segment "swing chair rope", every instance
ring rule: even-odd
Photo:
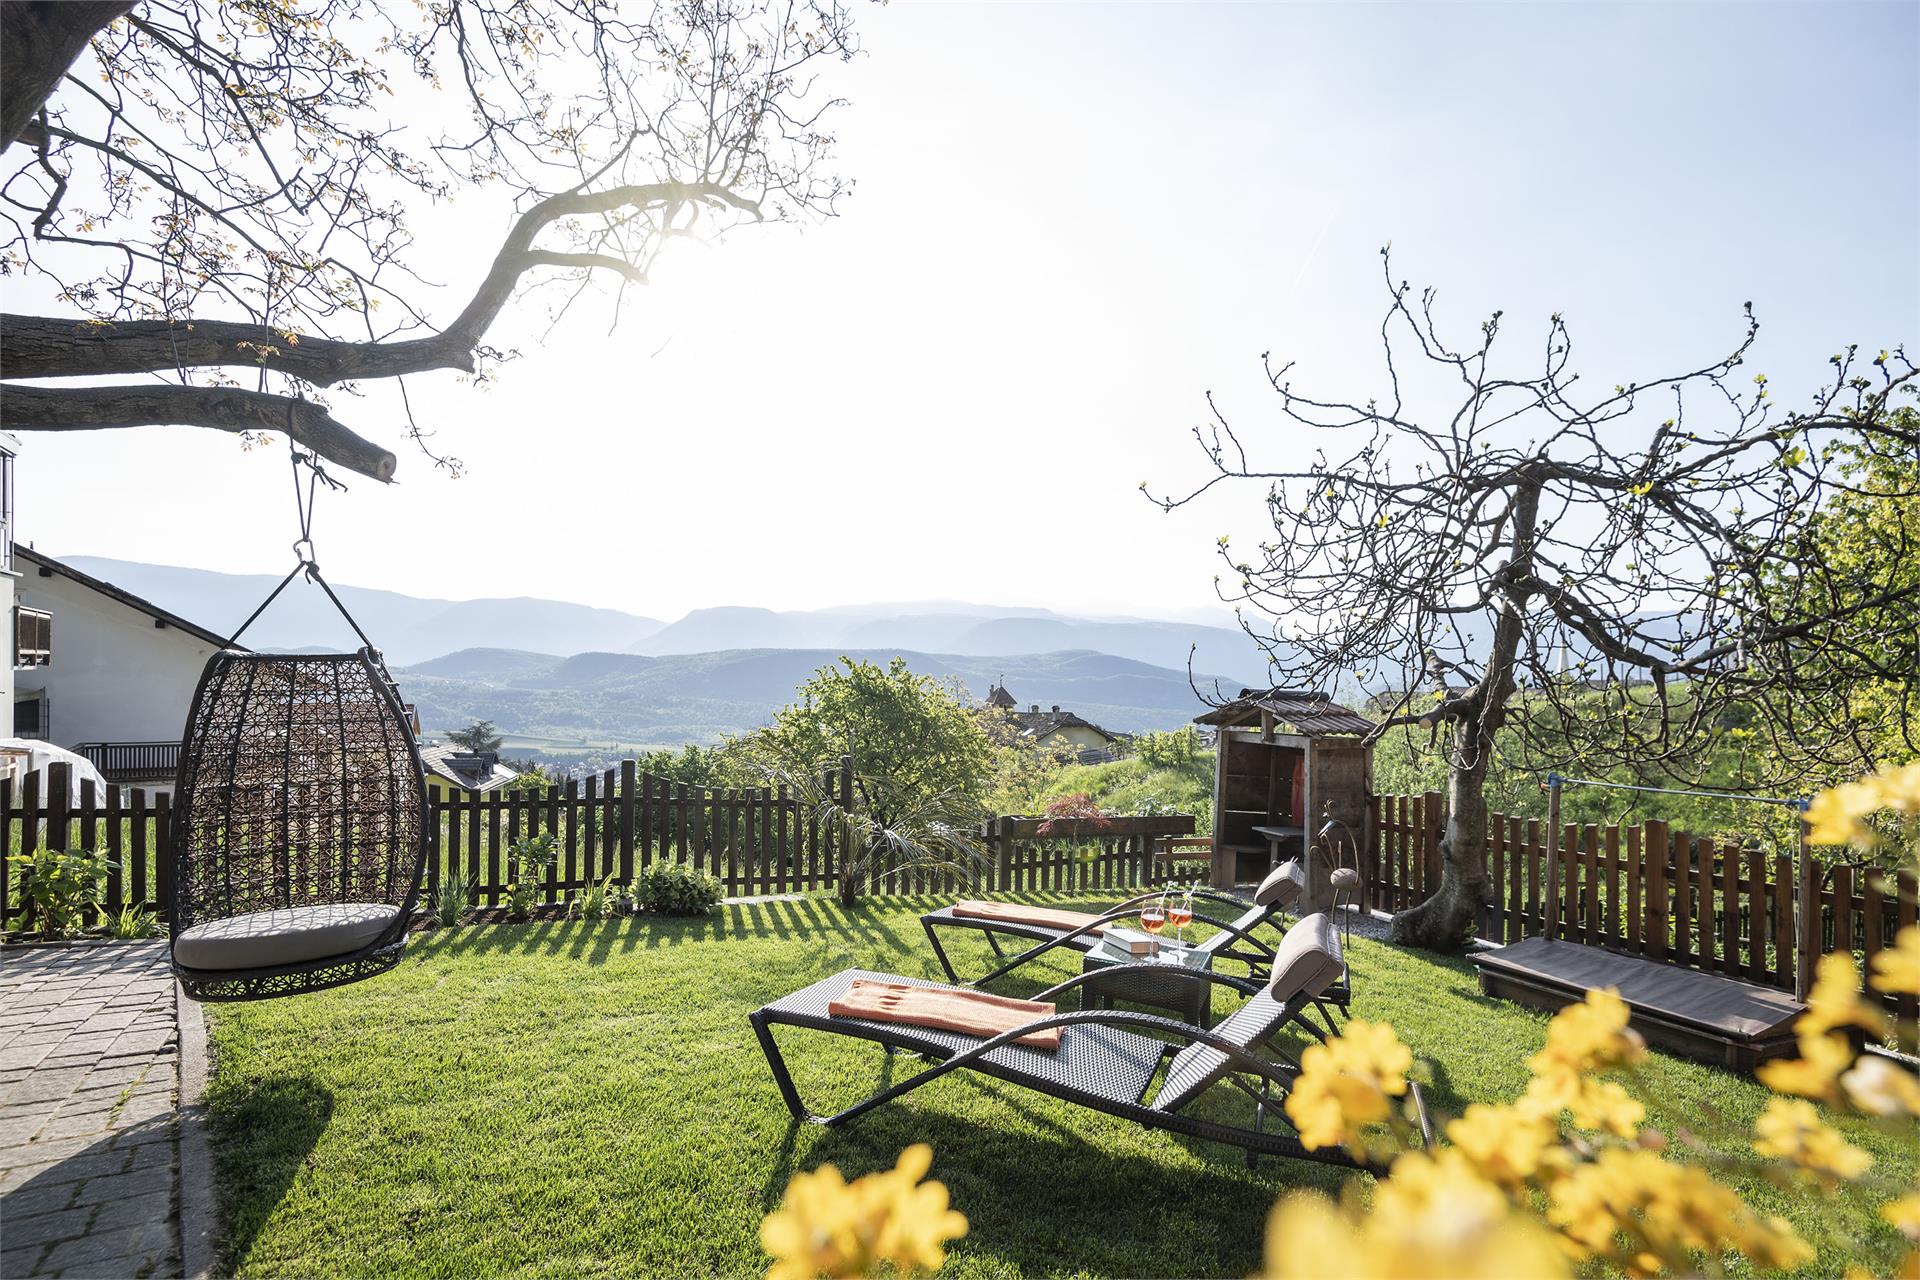
[[[367,650],[378,652],[360,625],[321,574],[315,555],[312,533],[318,483],[325,482],[332,490],[343,491],[346,486],[326,473],[315,456],[298,449],[293,433],[295,413],[305,398],[297,392],[288,405],[288,438],[295,506],[300,535],[292,545],[297,563],[227,640],[225,647],[231,648],[295,578],[302,575],[320,587]],[[303,465],[308,471],[303,492],[301,473]]]
[[[1778,805],[1805,811],[1809,802],[1804,798],[1760,796],[1739,793],[1658,787],[1619,783],[1603,780],[1570,778],[1550,772],[1543,786],[1589,786],[1618,790],[1690,797],[1732,800]]]

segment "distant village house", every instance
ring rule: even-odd
[[[1123,735],[1113,733],[1054,703],[1047,711],[1033,703],[1027,711],[1019,711],[1017,702],[1002,683],[995,683],[989,690],[987,705],[1005,712],[1022,737],[1044,746],[1072,751],[1082,763],[1116,759],[1125,749],[1127,738]]]
[[[428,792],[437,800],[463,800],[497,791],[511,783],[519,776],[518,772],[501,761],[496,751],[472,751],[457,744],[424,744],[420,750],[426,771]]]

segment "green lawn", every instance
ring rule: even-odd
[[[832,1161],[850,1176],[890,1165],[902,1146],[923,1139],[972,1230],[950,1253],[951,1275],[1247,1275],[1258,1266],[1263,1218],[1276,1196],[1293,1185],[1337,1186],[1338,1170],[1270,1159],[1251,1172],[1238,1152],[1140,1128],[977,1076],[943,1080],[838,1132],[791,1125],[745,1019],[754,1007],[848,965],[935,977],[916,917],[929,903],[892,897],[848,911],[825,899],[731,907],[706,922],[623,921],[476,927],[417,940],[397,971],[353,987],[281,1001],[212,1008],[215,1068],[210,1097],[230,1263],[244,1276],[578,1275],[753,1275],[765,1270],[756,1229],[793,1172]],[[1436,1105],[1453,1112],[1469,1101],[1510,1099],[1525,1082],[1524,1058],[1543,1040],[1543,1018],[1478,996],[1471,967],[1356,941],[1357,1011],[1393,1022],[1416,1051],[1437,1063]],[[1837,1274],[1844,1258],[1889,1271],[1897,1240],[1868,1207],[1845,1197],[1819,1202],[1748,1182],[1740,1188],[1761,1208],[1787,1214],[1823,1255],[1809,1273]],[[1753,1082],[1656,1054],[1639,1089],[1657,1123],[1672,1129],[1712,1105],[1747,1125],[1765,1097]],[[818,1106],[870,1092],[885,1060],[873,1047],[790,1030],[781,1034],[803,1095]],[[1862,1125],[1845,1126],[1889,1171],[1911,1179],[1916,1150]],[[962,939],[954,956],[985,957]]]

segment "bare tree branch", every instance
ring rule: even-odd
[[[285,432],[312,452],[382,482],[390,481],[396,466],[395,455],[361,438],[311,401],[227,387],[180,386],[155,383],[124,386],[53,387],[7,384],[2,388],[9,426],[18,420],[20,430],[67,431],[120,428],[158,424],[203,427],[236,433]]]

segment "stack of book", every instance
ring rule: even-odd
[[[1119,952],[1139,958],[1150,957],[1158,954],[1161,948],[1160,940],[1148,934],[1126,929],[1108,929],[1104,935],[1107,946]]]

